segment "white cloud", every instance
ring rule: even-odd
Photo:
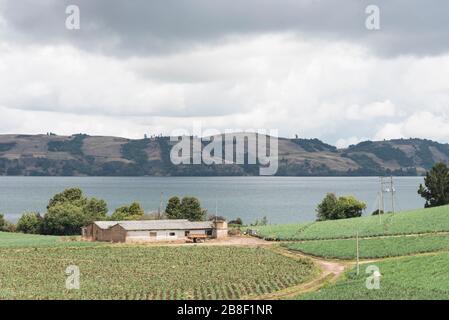
[[[69,134],[79,132],[140,137],[145,133],[169,133],[176,128],[190,128],[194,121],[202,121],[204,128],[228,129],[269,128],[279,129],[280,136],[292,136],[296,133],[304,137],[317,137],[340,146],[358,142],[362,137],[381,139],[413,136],[449,141],[449,132],[446,128],[449,92],[445,75],[449,74],[449,56],[383,58],[372,55],[364,47],[351,43],[311,40],[300,35],[284,33],[227,37],[226,41],[170,55],[123,58],[92,53],[67,45],[44,46],[18,44],[0,40],[0,102],[1,110],[0,126],[2,133],[38,133],[50,131]]]
[[[396,138],[407,138],[424,137],[436,140],[447,141],[449,136],[449,118],[442,116],[437,116],[429,112],[424,111],[422,112],[416,112],[400,122],[394,123],[389,123],[384,125],[375,136],[377,140]]]
[[[364,106],[354,105],[348,107],[346,111],[347,118],[353,120],[359,120],[380,118],[387,117],[392,117],[396,115],[396,106],[389,100],[381,102],[374,102]]]
[[[346,148],[351,145],[355,145],[363,141],[365,141],[369,139],[365,137],[362,138],[354,136],[354,137],[345,138],[341,138],[337,140],[336,144],[335,144],[337,148]]]

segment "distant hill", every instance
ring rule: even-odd
[[[169,137],[156,137],[139,140],[133,140],[116,137],[90,136],[80,134],[71,136],[41,135],[0,135],[0,175],[49,176],[218,176],[233,176],[258,175],[258,165],[238,165],[233,163],[224,165],[173,165],[170,160],[171,141]],[[279,167],[277,175],[284,176],[336,176],[423,175],[434,163],[441,161],[449,164],[449,145],[421,139],[402,139],[376,142],[368,141],[353,145],[345,149],[338,149],[317,139],[295,139],[279,138]],[[245,155],[255,151],[244,149]]]

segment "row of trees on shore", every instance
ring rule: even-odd
[[[5,220],[4,216],[0,214],[0,231],[15,231],[34,234],[61,235],[78,235],[82,227],[94,221],[103,220],[112,220],[116,221],[125,220],[156,219],[164,218],[169,219],[186,219],[192,221],[206,221],[207,211],[201,207],[200,201],[194,197],[188,197],[180,198],[176,196],[169,199],[165,211],[156,215],[145,215],[144,211],[140,204],[135,202],[128,206],[123,206],[115,210],[112,215],[108,217],[108,207],[104,200],[86,197],[80,188],[70,188],[54,196],[48,203],[47,212],[43,215],[33,212],[23,214],[16,225],[10,223]],[[442,163],[438,163],[426,174],[424,185],[420,185],[418,192],[426,201],[425,207],[449,205],[449,167]],[[351,196],[338,197],[332,193],[328,193],[317,208],[317,221],[342,219],[360,217],[366,208],[366,204]],[[265,217],[261,222],[257,222],[256,225],[269,223]],[[234,224],[242,224],[241,219],[237,219]],[[372,214],[379,214],[378,210]]]
[[[69,188],[51,198],[47,207],[47,211],[43,216],[39,213],[33,212],[24,213],[15,225],[6,221],[0,213],[0,231],[17,232],[32,234],[57,235],[79,235],[82,227],[87,225],[95,221],[110,220],[115,221],[132,220],[155,219],[165,218],[170,219],[187,219],[191,221],[198,221],[205,220],[206,216],[206,210],[202,209],[199,200],[193,197],[185,197],[181,199],[174,197],[170,199],[165,212],[157,214],[150,214],[146,215],[143,209],[139,203],[135,202],[127,206],[118,207],[109,217],[107,204],[104,200],[86,197],[80,188]]]
[[[437,163],[427,173],[424,179],[424,184],[419,186],[418,194],[426,200],[425,206],[426,208],[449,205],[449,167],[443,163]],[[351,196],[341,197],[338,198],[334,193],[328,193],[317,208],[317,221],[332,220],[359,217],[361,216],[366,208],[366,204],[358,200]],[[372,214],[374,215],[384,213],[377,210]]]

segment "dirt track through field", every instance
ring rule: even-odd
[[[150,244],[141,244],[145,246],[227,246],[250,247],[263,247],[290,258],[298,260],[307,260],[312,262],[315,266],[317,271],[313,278],[305,282],[292,287],[285,288],[279,291],[259,296],[250,296],[241,298],[244,300],[264,300],[291,299],[306,293],[316,291],[320,289],[327,284],[336,282],[339,278],[354,262],[349,261],[329,260],[324,259],[307,255],[298,251],[292,251],[279,246],[280,242],[271,242],[258,238],[246,236],[236,236],[225,239],[208,241],[204,243],[195,244],[191,243],[184,243]]]
[[[352,265],[352,263],[339,261],[326,260],[308,256],[299,252],[293,252],[277,246],[272,246],[270,249],[283,255],[295,259],[302,259],[312,261],[319,271],[319,274],[309,281],[304,283],[275,292],[251,298],[249,299],[265,300],[286,299],[290,299],[306,293],[318,290],[327,284],[336,282],[348,267]]]

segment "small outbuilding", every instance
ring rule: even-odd
[[[185,241],[189,239],[195,241],[198,239],[209,239],[214,238],[218,239],[227,237],[228,233],[227,221],[220,220],[196,222],[180,219],[174,220],[149,220],[127,221],[96,221],[81,229],[83,238],[94,241],[121,242],[147,242],[170,241]]]

